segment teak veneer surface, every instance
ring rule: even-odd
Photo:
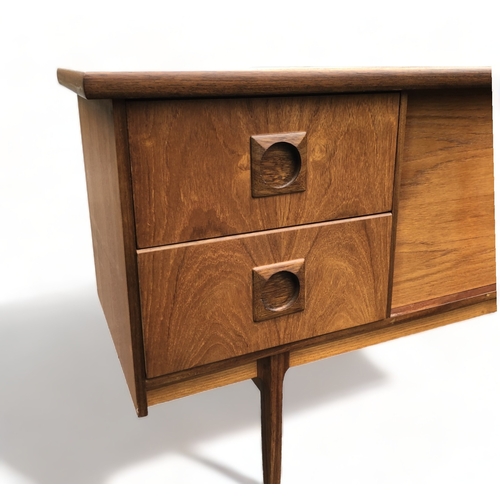
[[[266,70],[246,72],[92,73],[58,70],[58,80],[78,94],[98,293],[139,417],[146,415],[148,406],[216,387],[252,378],[261,391],[264,478],[267,483],[279,482],[281,470],[281,406],[283,377],[287,368],[483,314],[496,311],[495,240],[494,225],[491,74],[490,68],[371,68],[365,69]]]
[[[391,221],[390,213],[343,221],[308,225],[300,227],[178,245],[139,252],[138,256],[147,374],[149,378],[217,361],[378,320],[386,316]],[[254,322],[252,300],[252,268],[297,259],[305,259],[305,307],[303,311],[260,322]]]
[[[58,79],[60,83],[79,95],[88,99],[146,99],[200,97],[217,97],[271,95],[317,94],[403,90],[408,89],[430,89],[468,87],[491,87],[491,68],[421,68],[417,67],[399,68],[389,68],[355,68],[335,69],[313,68],[277,69],[244,71],[208,72],[81,72],[64,69],[58,69]]]
[[[495,244],[492,117],[491,91],[478,89],[466,90],[409,92],[406,122],[405,143],[402,162],[397,227],[392,304],[394,308],[489,285],[496,283],[495,260]]]
[[[497,311],[496,298],[466,305],[449,311],[435,313],[422,317],[414,317],[387,327],[352,335],[348,335],[311,346],[292,350],[290,354],[290,366],[296,366],[370,346],[443,326]]]
[[[126,131],[126,121],[124,103],[108,101],[89,101],[79,98],[79,106],[85,167],[97,285],[99,298],[136,408],[140,417],[147,414],[145,387],[144,361],[137,278],[137,265],[135,251],[135,238]]]
[[[209,365],[201,368],[199,373],[191,374],[195,369],[156,379],[148,379],[147,384],[148,404],[153,405],[257,377],[257,360],[283,352],[290,352],[290,367],[296,366],[414,334],[497,311],[496,292],[464,300],[412,314],[391,318],[372,324],[342,331],[290,345],[286,349],[282,347],[254,354],[254,360],[248,359],[231,360],[233,367],[221,367],[214,369]]]
[[[386,212],[391,210],[399,103],[399,93],[388,94],[209,100],[159,101],[132,101],[127,104],[130,148],[138,244],[140,248],[288,226]],[[307,186],[305,191],[253,199],[251,189],[250,136],[285,132],[307,132]]]

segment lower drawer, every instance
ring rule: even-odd
[[[392,217],[389,213],[359,218],[194,242],[138,251],[139,275],[147,376],[150,378],[304,339],[382,319],[386,316],[388,288],[390,242]]]

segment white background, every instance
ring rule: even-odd
[[[56,83],[56,67],[84,70],[202,70],[289,66],[492,66],[500,73],[498,24],[492,2],[387,2],[221,2],[124,2],[88,1],[78,4],[50,1],[9,3],[0,12],[0,220],[0,483],[256,483],[261,482],[259,394],[250,381],[152,408],[146,419],[136,417],[96,295],[76,96]],[[290,370],[285,381],[283,464],[283,483],[330,484],[330,494],[343,497],[361,487],[403,486],[405,499],[418,487],[428,488],[427,499],[452,487],[462,491],[473,487],[476,498],[498,498],[500,461],[500,362],[499,318],[494,314]],[[499,81],[494,72],[496,133],[499,128]]]

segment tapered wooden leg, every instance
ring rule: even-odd
[[[279,484],[281,476],[282,428],[282,411],[283,389],[283,381],[285,373],[289,366],[289,353],[279,354],[258,360],[257,365],[257,377],[254,381],[260,390],[261,398],[261,417],[262,439],[263,473],[265,484]]]

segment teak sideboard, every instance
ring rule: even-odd
[[[281,468],[282,385],[287,368],[395,338],[496,311],[496,292],[491,73],[490,69],[384,68],[351,70],[279,70],[242,72],[88,73],[58,69],[59,82],[78,94],[98,293],[138,415],[146,416],[149,406],[247,379],[253,379],[261,392],[263,469],[265,483],[279,483]]]

